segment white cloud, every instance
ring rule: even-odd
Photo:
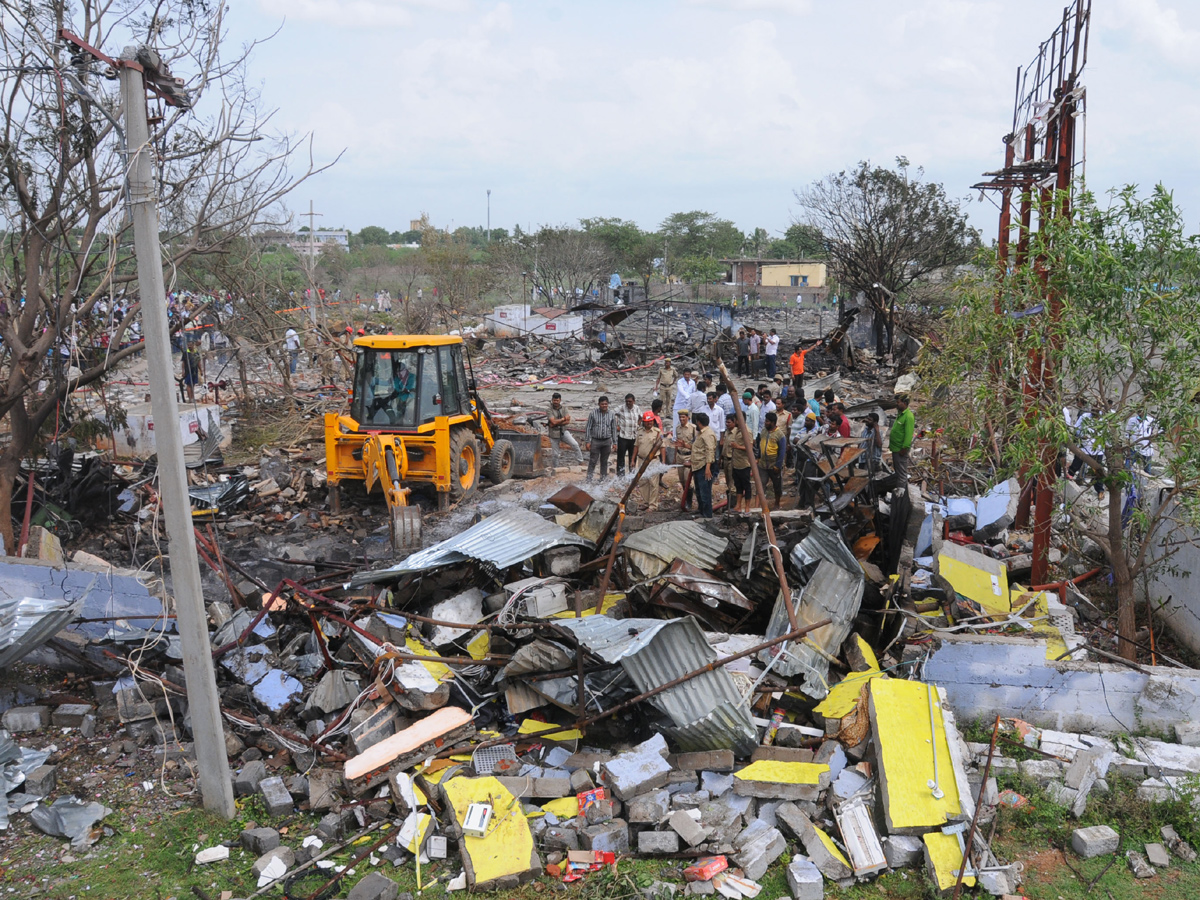
[[[1116,26],[1173,63],[1194,67],[1200,60],[1200,30],[1187,28],[1181,20],[1179,12],[1174,6],[1165,5],[1159,0],[1120,0],[1109,16],[1100,19],[1101,25]]]
[[[267,12],[304,21],[317,22],[338,27],[378,29],[412,25],[414,10],[429,10],[447,12],[462,12],[466,7],[466,0],[259,0],[259,5]]]
[[[811,0],[685,0],[687,5],[733,11],[773,12],[797,15],[810,12],[812,7]]]

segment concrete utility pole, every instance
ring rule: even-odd
[[[317,258],[315,239],[315,218],[324,214],[314,213],[313,202],[310,198],[310,211],[306,215],[309,219],[309,248],[306,272],[310,286],[310,321],[315,325],[318,321],[318,306],[320,306],[320,323],[324,328],[326,324],[323,301],[320,297],[315,278],[315,270]]]
[[[204,806],[227,819],[233,817],[235,810],[193,530],[173,374],[161,259],[153,158],[147,118],[145,84],[142,69],[126,65],[119,68],[127,137],[128,183],[153,416],[159,427],[155,430],[159,484],[170,547],[171,568],[178,627],[181,638],[189,708]],[[134,62],[137,50],[131,46],[122,53],[122,61]]]

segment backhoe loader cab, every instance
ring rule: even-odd
[[[420,545],[420,512],[407,502],[411,483],[427,483],[436,489],[440,508],[471,496],[483,472],[496,484],[508,478],[514,465],[512,443],[497,437],[485,407],[467,380],[461,337],[444,335],[388,335],[358,338],[354,341],[355,365],[349,416],[330,411],[325,418],[327,472],[333,503],[337,507],[341,481],[362,479],[368,492],[379,482],[389,507],[393,545],[398,549]]]

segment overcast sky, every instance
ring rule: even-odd
[[[243,41],[283,29],[254,55],[251,71],[286,131],[312,132],[320,159],[347,150],[339,165],[301,188],[291,206],[307,210],[310,197],[324,215],[318,226],[405,228],[424,210],[438,226],[483,225],[489,187],[493,226],[573,223],[585,216],[619,216],[651,229],[672,212],[703,208],[750,229],[783,232],[797,212],[792,190],[862,159],[889,165],[900,154],[962,198],[984,171],[999,168],[1011,119],[1015,68],[1030,61],[1060,18],[1064,0],[516,0],[250,0],[231,5],[230,38]],[[1086,83],[1087,183],[1098,191],[1119,184],[1165,182],[1183,204],[1190,227],[1200,231],[1200,4],[1191,0],[1095,0]],[[996,230],[995,207],[974,195],[971,216],[989,240]]]

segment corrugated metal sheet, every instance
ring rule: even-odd
[[[591,542],[572,533],[532,511],[521,508],[513,508],[500,511],[455,536],[414,554],[393,567],[357,574],[350,582],[354,586],[387,580],[396,575],[432,569],[473,559],[489,563],[500,569],[508,568],[552,547],[571,544],[589,547],[594,546]]]
[[[798,573],[807,566],[821,560],[827,560],[844,569],[861,573],[861,567],[851,551],[846,545],[837,531],[818,520],[813,522],[808,535],[797,544],[791,554],[791,560]]]
[[[45,599],[24,597],[19,599],[7,597],[0,601],[0,667],[4,667],[22,658],[55,635],[77,617],[83,606],[83,597],[73,601],[66,599]]]
[[[791,642],[784,651],[781,645],[759,652],[758,659],[766,664],[776,654],[782,654],[771,670],[788,678],[801,672],[805,672],[805,681],[800,690],[814,699],[823,699],[828,693],[827,679],[829,663],[827,655],[836,655],[843,641],[848,637],[861,603],[864,587],[863,575],[850,572],[826,560],[822,560],[812,578],[795,599],[798,624],[802,627],[829,618],[832,623],[809,633],[799,643]],[[786,633],[791,629],[781,596],[777,599],[766,633],[767,640]]]
[[[706,640],[698,624],[691,617],[669,620],[627,619],[619,620],[593,615],[585,619],[564,619],[556,623],[569,630],[593,653],[610,663],[619,663],[640,692],[651,690],[702,667],[717,658],[717,653]],[[740,754],[749,754],[757,744],[757,731],[730,674],[723,668],[717,668],[657,695],[649,700],[676,724],[672,733],[681,747],[691,750],[731,749]]]
[[[729,542],[724,536],[713,534],[695,522],[682,521],[664,523],[647,528],[628,536],[622,541],[622,545],[636,566],[648,577],[656,577],[678,558],[702,569],[711,570],[717,565]]]

